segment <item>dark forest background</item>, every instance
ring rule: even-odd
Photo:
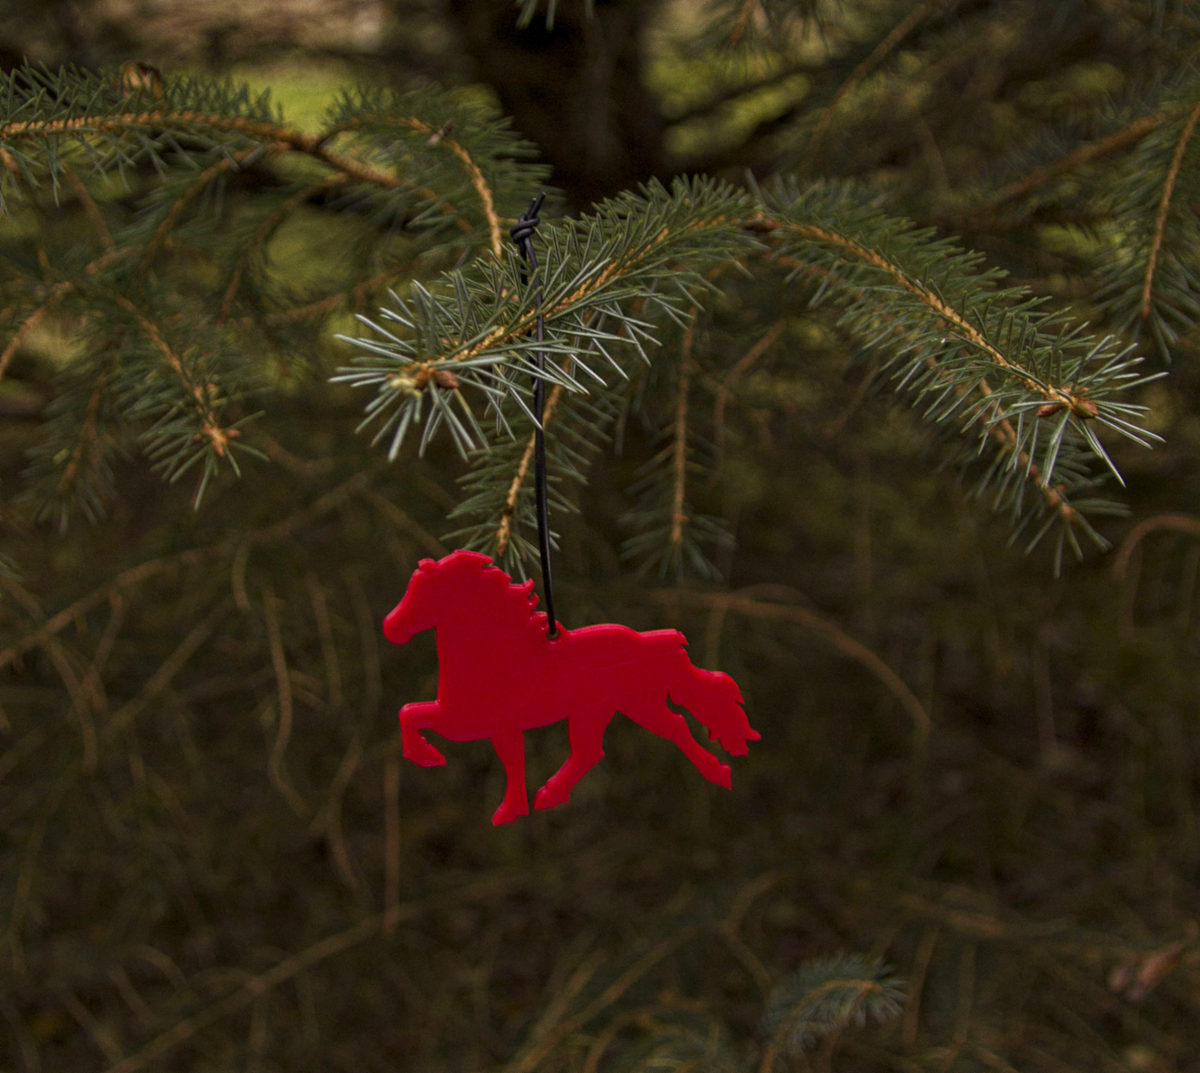
[[[563,808],[493,829],[503,774],[487,742],[448,747],[449,766],[425,772],[400,760],[394,710],[433,689],[432,638],[393,650],[378,633],[418,557],[440,552],[461,466],[447,447],[387,468],[354,431],[360,404],[314,378],[280,401],[267,464],[219,485],[201,510],[138,463],[122,468],[108,517],[59,534],[12,504],[2,508],[4,549],[21,568],[0,605],[6,647],[94,592],[121,634],[109,644],[103,703],[118,728],[100,743],[99,773],[79,784],[57,781],[60,740],[79,738],[60,657],[85,691],[91,679],[70,646],[105,629],[80,611],[55,646],[9,658],[0,683],[0,881],[7,919],[0,957],[0,1071],[113,1070],[698,1070],[748,1068],[934,1071],[1200,1071],[1200,362],[1191,336],[1175,347],[1169,376],[1141,391],[1162,447],[1116,449],[1130,514],[1101,527],[1114,548],[1055,571],[1045,548],[1028,555],[945,462],[940,439],[868,384],[844,337],[791,324],[803,315],[753,281],[717,317],[726,338],[749,340],[779,317],[789,344],[768,351],[740,388],[745,412],[721,497],[735,524],[720,586],[640,580],[618,552],[634,465],[623,454],[598,461],[556,561],[562,619],[684,629],[696,663],[734,674],[762,740],[735,766],[731,793],[706,784],[672,747],[619,720],[606,737],[607,756]],[[829,51],[800,48],[789,67],[682,49],[705,21],[698,4],[625,1],[559,4],[552,29],[540,11],[522,28],[509,0],[209,4],[43,1],[0,8],[0,61],[107,67],[129,61],[273,84],[293,122],[311,124],[338,85],[436,82],[494,104],[539,149],[570,212],[651,179],[698,171],[740,183],[781,168],[879,183],[907,216],[965,239],[1024,284],[1086,317],[1098,276],[1086,227],[1103,224],[1104,206],[1051,204],[1036,220],[966,212],[969,190],[1020,175],[1040,161],[1031,134],[1050,121],[1085,124],[1111,101],[1143,92],[1190,41],[1194,5],[1093,0],[960,0],[934,65],[919,37],[896,47],[869,93],[837,97],[881,35],[865,2]],[[761,1020],[769,994],[853,953],[901,978],[908,1000],[890,1020],[817,1026],[806,1049],[774,1056]],[[13,492],[71,326],[50,318],[25,340],[0,391],[0,481]],[[317,203],[284,256],[297,281],[319,280],[325,218]],[[528,737],[531,787],[557,767],[567,744],[562,726]],[[788,136],[813,98],[837,103],[822,147]],[[284,649],[294,645],[285,779],[274,701]],[[135,591],[113,584],[124,570],[193,548],[218,549],[154,574]],[[274,607],[265,625],[238,612],[237,571]],[[219,550],[233,531],[254,534],[243,559]],[[629,458],[649,447],[631,425]]]

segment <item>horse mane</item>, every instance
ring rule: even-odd
[[[458,551],[452,554],[466,561],[466,569],[478,574],[481,585],[507,609],[521,613],[521,622],[531,622],[537,619],[545,620],[545,613],[535,611],[538,600],[532,579],[522,583],[513,583],[511,577],[499,567],[485,554]],[[447,559],[443,559],[437,565],[447,564]]]

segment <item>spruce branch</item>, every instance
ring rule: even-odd
[[[986,216],[1005,205],[1021,199],[1051,182],[1097,161],[1133,147],[1168,121],[1170,114],[1163,112],[1143,116],[1117,131],[1101,139],[1078,147],[1053,162],[1036,167],[1022,177],[1007,184],[969,210],[971,216]]]
[[[0,353],[0,379],[2,379],[13,357],[18,351],[27,338],[54,309],[71,289],[71,284],[64,281],[56,284],[51,288],[49,294],[23,321]]]
[[[846,1026],[863,1026],[869,1020],[886,1020],[899,1013],[904,997],[904,985],[883,962],[854,954],[845,954],[825,959],[814,959],[803,966],[771,994],[760,1027],[760,1033],[765,1042],[758,1073],[772,1073],[781,1057],[799,1055],[821,1036]]]
[[[939,9],[956,4],[959,0],[922,0],[907,12],[901,20],[885,35],[865,58],[856,65],[849,75],[838,87],[829,103],[823,108],[816,122],[808,146],[808,153],[816,155],[832,122],[834,114],[841,101],[866,79],[888,56],[920,23]]]
[[[729,400],[735,383],[746,371],[774,346],[787,327],[787,318],[780,318],[768,330],[731,368],[718,384],[715,395],[713,421],[715,433],[715,451],[717,464],[723,459],[726,435],[726,413]]]
[[[978,258],[920,231],[868,212],[813,189],[792,201],[777,195],[772,201],[781,233],[803,244],[782,243],[780,252],[801,276],[821,275],[813,301],[834,300],[844,311],[840,322],[865,341],[867,349],[882,349],[895,387],[923,406],[925,417],[940,425],[957,420],[960,434],[973,430],[981,449],[992,443],[1007,460],[987,468],[976,491],[996,491],[995,507],[1010,510],[1018,534],[1034,519],[1020,486],[1026,481],[1038,487],[1043,508],[1061,521],[1056,562],[1065,543],[1079,554],[1075,526],[1101,547],[1105,543],[1083,515],[1114,509],[1100,501],[1073,502],[1072,497],[1097,483],[1089,474],[1089,456],[1120,478],[1091,425],[1100,424],[1144,446],[1156,439],[1137,423],[1143,408],[1120,401],[1120,394],[1146,379],[1133,371],[1140,360],[1110,337],[1090,338],[1081,326],[1038,308],[1044,303],[1019,288],[1001,288],[996,270],[979,271]],[[1036,544],[1047,530],[1043,525],[1031,543]]]
[[[1130,332],[1135,339],[1147,331],[1163,359],[1169,361],[1182,333],[1191,329],[1200,317],[1200,303],[1195,296],[1200,287],[1200,225],[1191,206],[1200,187],[1195,179],[1200,152],[1194,133],[1200,118],[1200,76],[1191,73],[1162,90],[1158,111],[1168,117],[1136,146],[1112,177],[1106,199],[1113,212],[1113,241],[1105,256],[1095,303],[1119,330]]]
[[[293,213],[317,194],[344,182],[341,173],[325,178],[316,183],[304,185],[284,201],[282,205],[266,215],[256,227],[246,244],[244,252],[238,259],[222,297],[218,322],[229,321],[234,300],[253,259],[262,256],[262,251],[268,240]]]
[[[347,155],[336,153],[329,149],[320,135],[311,135],[276,124],[243,117],[204,112],[186,108],[171,110],[165,108],[146,112],[129,112],[103,116],[0,123],[0,145],[29,140],[45,144],[51,139],[62,137],[81,139],[91,136],[114,136],[143,131],[197,134],[201,133],[234,134],[256,141],[255,149],[276,144],[286,149],[310,156],[355,179],[373,185],[393,188],[401,182],[397,176]],[[57,163],[57,157],[51,154],[47,160],[52,166]]]
[[[1002,288],[998,271],[980,268],[979,258],[857,202],[851,190],[817,187],[803,194],[785,189],[761,202],[708,183],[678,184],[670,191],[654,187],[602,207],[594,218],[555,224],[541,232],[549,247],[544,292],[548,351],[563,357],[544,374],[556,391],[555,408],[601,382],[600,355],[623,372],[607,349],[624,336],[648,360],[643,343],[655,337],[652,321],[630,314],[629,301],[642,301],[652,316],[687,326],[675,308],[689,281],[711,288],[703,272],[720,261],[708,242],[719,242],[722,253],[764,251],[768,263],[820,282],[812,301],[831,301],[841,309],[841,323],[869,349],[883,348],[896,391],[921,406],[927,419],[973,437],[981,450],[1000,464],[986,466],[976,493],[994,492],[996,509],[1009,509],[1018,535],[1039,513],[1022,489],[1036,487],[1041,508],[1062,524],[1056,557],[1066,545],[1081,554],[1074,528],[1104,545],[1085,514],[1104,514],[1112,505],[1078,496],[1095,485],[1088,457],[1120,477],[1091,425],[1098,424],[1146,446],[1155,438],[1137,424],[1142,408],[1120,401],[1120,393],[1145,380],[1133,371],[1139,361],[1110,338],[1093,338],[1019,288]],[[352,341],[374,355],[339,373],[338,379],[382,388],[368,406],[367,421],[381,420],[376,439],[390,433],[393,458],[408,429],[428,418],[421,443],[445,420],[461,448],[479,452],[486,441],[463,394],[454,395],[462,412],[453,416],[433,374],[453,372],[457,386],[480,392],[504,436],[527,406],[518,382],[527,370],[531,283],[523,286],[508,264],[479,262],[448,276],[436,292],[419,287],[382,317],[400,326],[401,334],[364,319],[378,338]],[[676,388],[672,443],[648,465],[637,487],[636,532],[625,551],[642,556],[656,547],[675,550],[663,562],[677,562],[682,543],[689,544],[688,560],[701,569],[706,561],[685,530],[707,539],[725,539],[716,519],[697,521],[679,505],[680,463],[679,415],[689,412]],[[523,441],[504,479],[505,497],[472,496],[470,510],[495,509],[484,542],[507,550],[524,483]],[[608,414],[619,400],[607,396],[600,411]],[[1035,546],[1047,530],[1043,524],[1030,543]],[[665,485],[655,466],[673,475]],[[485,469],[493,481],[502,469]],[[577,473],[574,459],[563,472]]]
[[[685,509],[688,429],[687,420],[696,314],[694,310],[684,333],[678,375],[676,409],[672,432],[674,442],[672,464],[674,486],[672,498],[670,541],[673,555],[677,557],[682,550],[683,540],[683,531],[689,520]]]
[[[1171,162],[1166,174],[1154,226],[1141,294],[1140,316],[1144,321],[1150,318],[1152,307],[1151,302],[1155,271],[1162,248],[1164,232],[1174,190],[1184,155],[1200,117],[1200,101],[1197,101],[1189,114],[1175,147]]]
[[[404,127],[426,136],[430,145],[442,144],[458,158],[469,177],[471,184],[478,195],[487,222],[491,249],[494,255],[499,257],[502,250],[501,230],[499,218],[496,212],[493,194],[479,166],[468,151],[455,139],[445,134],[446,126],[436,129],[428,123],[414,117],[399,117],[372,115],[345,121],[331,130],[326,136],[331,137],[343,131],[361,129],[369,125],[395,126]]]

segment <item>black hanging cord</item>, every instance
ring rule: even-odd
[[[535,452],[535,485],[536,509],[543,587],[550,639],[557,637],[558,630],[554,606],[554,597],[550,558],[550,536],[548,518],[546,459],[543,420],[545,397],[545,382],[546,354],[540,349],[535,352],[535,366],[538,372],[534,382]],[[520,217],[510,233],[530,271],[536,273],[538,264],[531,236],[540,221],[538,215],[546,194],[541,193],[532,199],[528,210]],[[544,342],[544,315],[542,311],[542,291],[540,280],[535,295],[537,314],[537,342]],[[522,272],[523,283],[528,279]]]

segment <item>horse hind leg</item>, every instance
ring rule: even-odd
[[[665,739],[674,742],[707,780],[728,789],[731,787],[731,769],[696,741],[684,716],[668,708],[664,703],[661,707],[652,703],[638,703],[621,710],[625,715],[640,726]]]
[[[612,718],[611,714],[602,719],[590,718],[587,714],[570,716],[568,722],[570,745],[570,757],[535,795],[534,804],[535,810],[556,807],[569,801],[571,791],[584,775],[604,757],[602,745],[604,732]]]
[[[492,736],[493,745],[504,767],[506,775],[506,789],[503,801],[493,816],[493,824],[497,826],[507,823],[527,814],[529,810],[525,773],[525,751],[522,731],[516,730]]]

